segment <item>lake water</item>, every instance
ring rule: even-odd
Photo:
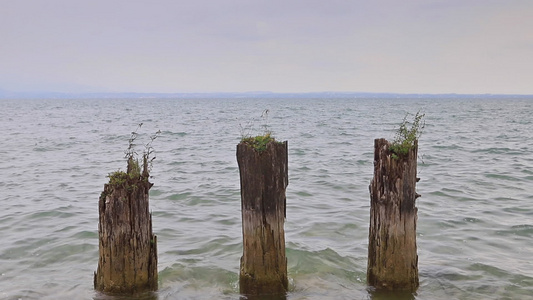
[[[289,182],[287,193],[286,246],[290,284],[288,299],[399,299],[394,295],[379,295],[369,292],[366,285],[366,272],[370,200],[368,186],[373,174],[373,144],[375,138],[394,138],[394,132],[407,113],[425,112],[426,125],[419,143],[418,182],[418,242],[420,289],[409,299],[533,299],[533,98],[509,99],[495,98],[421,99],[146,99],[0,100],[0,127],[3,133],[0,145],[0,238],[0,299],[113,299],[93,291],[93,276],[98,260],[98,200],[108,173],[125,168],[124,154],[130,133],[142,122],[138,142],[147,142],[150,135],[161,129],[161,135],[153,143],[157,158],[153,163],[150,208],[153,213],[153,229],[158,238],[160,288],[154,297],[158,299],[239,299],[238,274],[242,245],[239,174],[236,158],[236,147],[242,134],[260,134],[267,128],[279,140],[287,140],[289,148]],[[268,118],[260,118],[265,109],[269,110]]]

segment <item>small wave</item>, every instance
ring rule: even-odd
[[[467,217],[463,219],[464,222],[475,223],[484,223],[484,221],[483,220],[471,217]]]
[[[188,135],[188,133],[186,132],[176,132],[166,131],[162,131],[161,135],[167,135],[171,136],[184,137]]]
[[[18,299],[16,300],[25,299],[29,300],[38,299],[42,299],[46,297],[47,296],[45,293],[38,291],[26,289],[14,294],[13,294],[7,299]]]
[[[485,174],[485,177],[488,178],[503,180],[513,181],[517,181],[520,180],[516,177],[508,175],[503,174],[499,174],[489,173],[490,174]]]
[[[94,231],[83,231],[77,232],[69,237],[73,239],[76,240],[81,240],[92,239],[97,240],[99,236],[97,231],[96,230]]]
[[[506,234],[508,234],[525,237],[529,237],[533,238],[533,225],[527,224],[523,224],[519,225],[516,225],[511,227],[511,229],[506,231]]]
[[[176,263],[171,266],[165,268],[159,272],[159,279],[163,288],[166,287],[171,286],[176,282],[182,284],[184,289],[190,289],[202,291],[202,294],[206,292],[206,289],[217,289],[221,288],[227,292],[238,293],[238,274],[234,272],[211,266],[191,266],[189,263],[187,264]]]
[[[478,274],[482,276],[485,275],[489,275],[499,277],[504,277],[509,274],[505,271],[496,267],[489,265],[481,263],[472,263],[467,269],[474,272],[479,273],[481,274]]]
[[[183,200],[189,198],[189,196],[193,193],[189,192],[185,192],[183,193],[175,193],[167,197],[166,198],[166,199],[171,200]]]
[[[294,155],[297,156],[304,156],[306,152],[304,151],[306,150],[300,149],[293,149],[291,148],[290,152],[290,156]]]
[[[42,211],[36,212],[31,214],[29,218],[32,219],[53,218],[66,218],[73,217],[77,215],[77,213],[65,212],[57,210],[48,210],[46,211]]]
[[[316,276],[320,276],[320,274],[336,274],[341,275],[341,277],[351,276],[355,272],[354,267],[356,265],[351,257],[344,257],[338,254],[337,252],[330,248],[326,248],[318,251],[313,251],[288,247],[287,250],[288,267],[291,274],[315,274]]]
[[[305,191],[299,191],[295,193],[297,194],[295,195],[305,197],[310,197],[314,195],[310,193]]]

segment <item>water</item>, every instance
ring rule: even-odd
[[[286,240],[290,286],[289,299],[398,299],[397,295],[370,294],[366,286],[366,272],[369,216],[369,184],[373,170],[373,139],[383,137],[392,139],[396,128],[406,113],[420,110],[426,114],[426,126],[419,144],[419,163],[418,236],[420,287],[417,293],[405,299],[533,299],[533,99],[463,99],[251,99],[21,100],[1,100],[0,124],[3,134],[0,150],[0,197],[2,204],[0,215],[0,299],[114,299],[95,293],[92,286],[98,258],[97,229],[98,212],[97,203],[108,173],[125,168],[123,155],[130,132],[143,122],[138,142],[148,142],[148,136],[160,129],[163,134],[153,142],[156,153],[152,174],[151,206],[154,232],[158,237],[160,290],[154,295],[159,299],[238,299],[238,270],[242,247],[239,181],[235,150],[242,133],[262,133],[265,125],[280,139],[289,142],[289,183],[287,194]],[[270,110],[266,120],[260,117],[264,109]]]

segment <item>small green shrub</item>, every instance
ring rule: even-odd
[[[129,177],[128,174],[120,170],[118,170],[116,171],[111,173],[106,177],[109,177],[109,184],[114,186],[118,186],[122,185],[126,183]]]
[[[248,132],[253,129],[253,120],[245,127],[241,126],[241,142],[248,145],[252,147],[259,152],[265,151],[268,143],[273,142],[277,142],[273,136],[268,124],[268,115],[269,111],[270,110],[266,109],[262,112],[261,117],[263,120],[263,125],[261,126],[263,129],[263,135],[251,136]]]
[[[266,150],[267,144],[270,142],[276,142],[274,138],[275,137],[272,137],[270,132],[268,132],[263,135],[261,135],[253,137],[244,137],[241,139],[241,143],[244,143],[252,147],[258,151],[261,152],[265,150]]]
[[[241,135],[241,139],[247,138],[252,136],[252,132],[256,131],[255,128],[255,123],[258,121],[257,118],[252,118],[251,120],[247,121],[245,125],[243,127],[242,123],[239,123],[240,131]],[[269,128],[268,121],[268,117],[269,111],[270,110],[266,109],[262,112],[261,116],[262,122],[261,128],[262,126],[263,135],[266,135],[267,133],[271,133],[271,131]]]
[[[414,145],[415,141],[419,139],[421,135],[422,130],[425,126],[425,122],[423,119],[426,114],[420,114],[420,111],[415,114],[412,124],[407,120],[408,114],[404,117],[399,129],[397,130],[395,138],[391,145],[390,150],[392,153],[392,157],[395,159],[406,156]]]
[[[126,172],[119,170],[108,174],[109,180],[109,184],[113,186],[122,186],[127,185],[127,188],[137,188],[133,182],[134,182],[140,179],[143,180],[148,181],[149,173],[151,171],[152,163],[155,158],[152,154],[155,152],[152,146],[152,142],[158,137],[161,131],[157,131],[154,135],[150,136],[150,141],[146,144],[141,159],[135,149],[136,144],[134,143],[137,137],[137,132],[144,123],[140,123],[135,131],[132,132],[128,144],[128,148],[124,151],[127,162],[127,170]],[[140,158],[143,162],[141,166]]]
[[[135,142],[137,138],[137,131],[142,127],[143,123],[140,123],[135,131],[132,132],[130,138],[128,142],[128,148],[124,151],[125,155],[124,157],[128,160],[128,169],[127,173],[133,176],[137,174],[142,172],[142,176],[149,176],[149,172],[151,171],[153,161],[156,157],[152,155],[155,151],[152,145],[153,141],[162,133],[159,129],[154,135],[150,136],[150,141],[144,145],[144,150],[142,156],[142,170],[141,169],[137,152],[135,150]]]

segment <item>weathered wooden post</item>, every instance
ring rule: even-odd
[[[286,188],[288,184],[288,163],[287,142],[277,142],[269,134],[253,138],[243,139],[237,146],[237,157],[240,173],[243,241],[243,253],[240,264],[240,293],[244,295],[254,295],[269,294],[284,295],[288,289],[287,266],[285,247],[284,221],[286,214]]]
[[[94,275],[94,288],[99,291],[114,294],[130,294],[157,290],[158,275],[157,270],[157,238],[152,232],[152,221],[149,209],[149,190],[153,184],[149,182],[149,175],[147,157],[145,154],[143,161],[142,171],[137,160],[129,157],[127,172],[117,171],[109,175],[109,183],[104,185],[104,190],[99,199],[99,257],[98,268]]]
[[[417,140],[412,141],[412,145],[404,149],[403,153],[396,153],[391,150],[391,143],[384,139],[375,139],[374,159],[374,175],[369,186],[371,201],[368,258],[367,279],[368,284],[379,290],[392,290],[415,291],[419,285],[416,237],[417,209],[415,205],[415,199],[419,197],[415,190],[417,180],[417,158],[418,144]]]

